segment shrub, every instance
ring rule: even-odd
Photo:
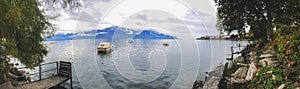
[[[249,88],[254,89],[271,89],[279,87],[282,84],[286,84],[286,88],[290,89],[294,87],[291,82],[286,81],[283,76],[283,70],[281,68],[273,67],[263,66],[265,67],[261,67],[260,71],[259,71],[257,76],[252,80],[251,80],[249,84]],[[267,73],[268,71],[272,71],[272,73]],[[275,77],[275,79],[273,79],[273,74]]]
[[[282,27],[275,31],[274,32],[275,36],[276,35],[274,42],[274,48],[277,53],[280,54],[281,59],[285,59],[281,61],[284,61],[289,66],[294,64],[297,63],[297,64],[300,63],[300,33],[300,29],[296,27],[286,26],[282,26]]]

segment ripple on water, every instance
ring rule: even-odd
[[[194,59],[196,55],[189,55],[188,53],[182,57],[180,50],[190,52],[181,48],[175,41],[170,41],[170,45],[164,48],[162,45],[163,40],[135,40],[133,44],[128,44],[128,39],[120,40],[114,45],[113,50],[110,54],[104,55],[96,55],[96,48],[99,42],[110,42],[102,39],[84,39],[82,40],[76,40],[60,41],[55,45],[49,45],[51,50],[45,60],[45,62],[58,61],[62,60],[71,61],[78,63],[78,65],[74,65],[77,71],[85,71],[87,73],[94,71],[86,71],[88,68],[92,68],[101,73],[96,76],[102,77],[112,87],[116,89],[126,89],[130,88],[147,89],[165,89],[170,87],[178,77],[180,71],[189,72],[191,71],[187,69],[180,70],[181,65],[187,65],[182,63],[182,58],[189,59]],[[123,70],[129,70],[130,67],[133,66],[135,67],[137,71],[141,71],[146,72],[152,66],[149,61],[151,57],[149,59],[149,54],[153,49],[157,49],[162,50],[163,53],[166,54],[167,64],[163,64],[167,67],[163,71],[163,73],[158,76],[158,78],[153,81],[142,83],[136,83],[132,81],[121,75],[117,69],[113,58],[117,58],[121,55],[125,55],[129,54],[130,62],[131,60],[132,65],[130,66],[124,66]],[[210,69],[212,65],[219,64],[218,62],[222,61],[230,50],[230,47],[239,42],[225,41],[194,41],[198,43],[200,60],[200,67],[198,76],[204,76],[204,73]],[[80,81],[77,79],[84,80],[93,80],[95,76],[87,76],[87,79],[82,79],[74,77],[73,79],[74,89],[81,89],[81,86],[85,88],[97,88],[103,84],[82,85],[85,84],[79,82],[89,82],[87,81]],[[128,74],[134,75],[136,79],[140,79],[141,81],[146,80],[149,75],[141,74],[135,74],[130,71],[126,71],[127,75]],[[191,87],[186,85],[185,82],[188,80],[182,79],[177,79],[183,84],[179,84],[177,88],[183,88],[185,89]],[[123,53],[119,53],[123,47],[127,50]],[[152,68],[155,70],[152,72],[160,72],[158,68]],[[88,65],[90,63],[94,63],[95,61],[97,65]],[[165,58],[154,58],[157,60],[162,60]],[[87,62],[86,65],[81,65],[79,64]],[[119,58],[118,60],[123,60],[126,58]],[[225,51],[220,51],[220,49],[225,49]],[[76,72],[72,75],[76,76]],[[156,54],[152,56],[157,57]],[[186,46],[185,44],[180,46]],[[192,66],[197,66],[195,65],[189,65]]]

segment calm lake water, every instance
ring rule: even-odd
[[[50,51],[45,59],[45,63],[55,61],[70,61],[73,65],[73,88],[96,89],[106,89],[112,88],[117,89],[140,88],[146,89],[154,88],[191,89],[193,82],[197,79],[204,79],[205,72],[213,70],[217,66],[225,62],[225,58],[230,56],[230,46],[236,46],[240,43],[241,45],[248,43],[245,41],[211,40],[184,40],[180,39],[172,40],[149,40],[135,39],[133,43],[128,43],[128,39],[109,40],[101,39],[82,39],[78,40],[55,41],[57,44],[50,44],[50,42],[45,42],[50,49]],[[99,43],[100,42],[111,42],[113,46],[113,51],[108,54],[98,54],[96,49]],[[169,42],[169,46],[163,46],[162,42]],[[236,52],[240,48],[235,48]]]

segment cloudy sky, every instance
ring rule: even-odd
[[[216,10],[214,6],[212,0],[75,0],[84,6],[80,8],[75,10],[69,10],[72,8],[67,8],[63,10],[57,11],[53,11],[49,10],[45,13],[51,16],[52,15],[59,15],[59,17],[51,19],[51,23],[56,27],[57,33],[68,32],[77,32],[95,29],[101,29],[115,25],[135,29],[151,29],[156,30],[163,33],[166,33],[181,37],[192,36],[197,37],[205,35],[214,35],[218,34],[215,26],[216,20]]]

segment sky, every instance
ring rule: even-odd
[[[58,15],[58,17],[50,19],[50,22],[54,24],[57,33],[64,33],[85,31],[89,30],[106,28],[112,26],[120,26],[140,30],[146,29],[150,29],[169,34],[181,37],[197,37],[207,35],[217,35],[218,33],[215,26],[216,22],[216,9],[214,5],[213,0],[74,0],[78,3],[82,4],[83,6],[77,9],[71,8],[67,8],[60,10],[47,10],[46,13],[49,16]],[[59,3],[55,6],[61,6]]]

